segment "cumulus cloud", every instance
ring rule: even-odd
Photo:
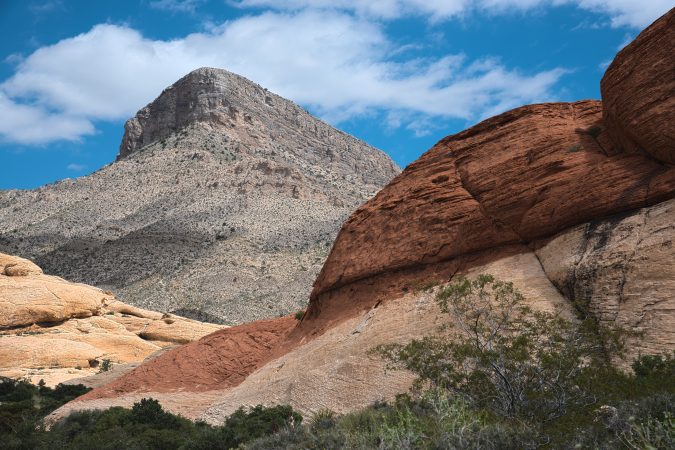
[[[363,114],[380,113],[408,121],[400,126],[414,127],[432,117],[476,119],[522,104],[553,99],[552,90],[565,71],[558,68],[527,74],[508,67],[493,59],[470,60],[462,54],[434,58],[403,58],[384,32],[381,24],[345,13],[308,10],[299,12],[271,13],[243,17],[204,32],[169,41],[148,39],[130,27],[107,24],[96,26],[88,32],[39,49],[19,62],[14,75],[0,84],[0,134],[7,140],[31,144],[63,139],[74,140],[93,133],[95,121],[110,121],[128,118],[159,94],[161,90],[191,70],[204,66],[221,67],[240,74],[283,96],[310,107],[334,123]]]
[[[581,8],[592,11],[603,13],[609,16],[611,20],[611,24],[616,27],[625,26],[636,28],[644,28],[673,7],[673,0],[647,0],[643,1],[633,0],[566,0],[571,3],[575,3]]]
[[[624,26],[643,28],[673,7],[672,0],[650,0],[646,1],[628,0],[384,0],[378,1],[362,0],[240,0],[235,3],[244,8],[256,7],[273,8],[279,10],[295,11],[307,9],[337,10],[380,19],[393,19],[411,15],[425,16],[435,21],[447,20],[476,13],[485,14],[501,14],[517,11],[525,11],[537,8],[565,5],[573,5],[579,8],[608,16],[613,26]]]
[[[0,92],[0,135],[8,140],[25,144],[42,144],[57,140],[78,140],[83,136],[94,134],[94,127],[90,120],[85,118],[72,116],[62,113],[52,113],[45,108],[37,105],[29,105],[17,103]]]

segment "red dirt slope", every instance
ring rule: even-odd
[[[142,365],[104,387],[93,390],[78,399],[83,400],[111,397],[127,392],[168,392],[179,390],[198,392],[231,387],[241,383],[245,377],[270,359],[272,349],[297,325],[297,321],[292,315],[281,318],[254,322],[218,331],[199,340],[182,346],[167,352],[148,363]]]

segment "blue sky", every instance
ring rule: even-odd
[[[33,188],[59,179],[86,175],[115,160],[125,120],[185,73],[202,66],[221,67],[240,74],[300,104],[319,117],[387,152],[400,166],[405,166],[445,135],[459,131],[491,115],[528,103],[599,98],[599,85],[604,69],[619,49],[673,5],[671,0],[148,0],[132,1],[2,0],[0,10],[0,189]]]

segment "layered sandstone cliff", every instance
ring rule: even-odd
[[[39,267],[27,260],[0,253],[0,375],[15,378],[26,377],[37,383],[41,378],[49,385],[96,373],[105,359],[114,365],[139,362],[163,348],[194,341],[223,327],[132,307],[119,301],[109,293],[87,285],[68,282],[58,277],[45,275]]]
[[[675,44],[675,14],[671,10],[639,35],[632,43],[620,51],[607,70],[601,82],[601,89],[604,106],[603,117],[609,133],[616,144],[626,151],[644,151],[660,161],[675,165],[675,121],[672,114],[675,109]]]

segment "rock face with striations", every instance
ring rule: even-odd
[[[601,82],[601,89],[604,106],[604,120],[611,136],[625,151],[644,151],[664,162],[675,165],[675,51],[675,7],[641,33],[631,44],[621,50],[607,70]]]
[[[223,327],[136,308],[119,301],[109,293],[87,285],[69,282],[58,277],[45,275],[39,267],[28,260],[0,253],[0,375],[16,378],[29,378],[35,382],[43,378],[49,385],[95,373],[102,360],[108,359],[115,365],[139,362],[163,348],[194,341]]]
[[[353,209],[375,193],[399,171],[395,164],[383,153],[313,117],[298,106],[237,75],[218,69],[202,68],[183,77],[127,122],[118,160],[91,175],[74,180],[66,180],[31,191],[0,191],[0,250],[30,258],[51,273],[111,290],[127,303],[209,321],[237,323],[288,313],[304,306],[313,281],[342,222]]]
[[[314,297],[352,282],[384,273],[442,261],[507,244],[527,243],[589,220],[618,212],[637,208],[669,198],[675,190],[675,168],[661,164],[643,153],[621,152],[607,137],[602,120],[602,104],[598,100],[525,106],[487,120],[467,130],[442,140],[351,216],[344,225],[315,284]]]

